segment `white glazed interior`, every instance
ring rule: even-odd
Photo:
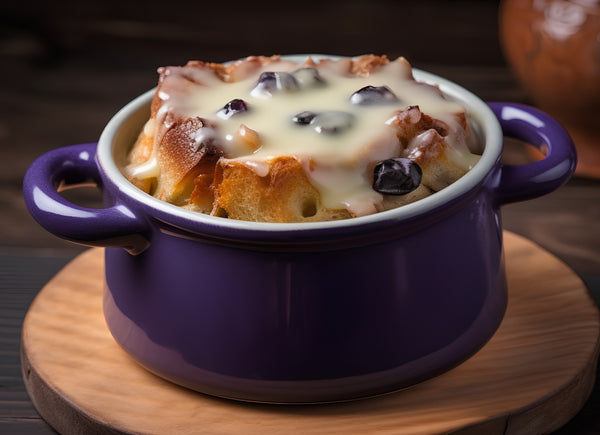
[[[134,142],[150,114],[150,103],[155,91],[151,90],[136,98],[120,110],[109,122],[103,131],[98,143],[97,158],[102,171],[119,187],[121,193],[136,201],[144,203],[146,207],[190,221],[204,222],[235,230],[286,231],[337,228],[366,224],[388,220],[397,221],[423,214],[440,206],[454,198],[458,197],[472,189],[486,176],[497,161],[503,147],[503,136],[499,123],[489,106],[472,93],[454,83],[433,74],[413,68],[416,80],[438,85],[445,94],[465,106],[471,124],[476,127],[484,141],[484,151],[480,160],[467,174],[443,190],[418,201],[390,210],[371,215],[339,221],[300,223],[260,223],[235,220],[211,216],[187,210],[157,199],[140,190],[130,183],[120,171],[118,162],[123,162],[129,148]],[[307,55],[283,56],[300,63]],[[320,55],[310,55],[315,59],[336,56]]]

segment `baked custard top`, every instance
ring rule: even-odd
[[[403,57],[390,62],[385,56],[366,55],[351,59],[313,61],[310,57],[300,64],[278,57],[250,57],[227,66],[193,61],[182,67],[159,68],[160,80],[152,105],[152,116],[145,126],[140,141],[146,143],[146,152],[132,155],[126,174],[132,180],[156,179],[152,191],[160,191],[161,178],[170,167],[179,182],[198,162],[197,153],[216,155],[220,161],[245,166],[261,177],[268,176],[273,159],[288,155],[300,163],[313,186],[318,190],[322,204],[329,209],[345,209],[354,217],[386,209],[381,204],[385,195],[402,195],[409,193],[394,187],[412,174],[414,189],[420,185],[422,173],[431,158],[446,160],[454,172],[467,172],[480,158],[471,151],[471,137],[464,107],[448,98],[435,86],[416,81],[409,63]],[[184,122],[190,124],[183,153],[178,143],[178,153],[160,151],[174,141],[167,137],[171,128]],[[387,164],[385,172],[380,163],[396,158]]]

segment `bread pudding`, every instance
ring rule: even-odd
[[[364,55],[352,58],[314,60],[309,56],[300,64],[277,56],[252,56],[227,65],[190,60],[184,67],[159,67],[159,81],[151,106],[151,115],[129,153],[124,173],[133,184],[154,197],[193,211],[231,219],[264,222],[303,222],[337,220],[373,214],[411,203],[443,189],[461,177],[477,163],[476,141],[464,107],[444,95],[437,86],[414,80],[410,63],[402,57],[392,61],[385,56]]]

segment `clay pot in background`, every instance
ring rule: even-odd
[[[517,77],[536,105],[554,117],[566,127],[575,142],[579,157],[576,174],[600,178],[600,0],[503,0],[500,7],[499,18],[500,39],[506,56]]]

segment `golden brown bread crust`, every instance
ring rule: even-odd
[[[253,56],[226,66],[220,64],[190,61],[183,67],[167,67],[159,69],[159,83],[151,105],[151,128],[142,132],[129,157],[130,167],[137,167],[154,158],[159,169],[158,174],[152,177],[138,176],[133,171],[126,174],[137,187],[158,198],[195,211],[238,220],[273,222],[304,222],[346,219],[355,215],[346,208],[328,208],[324,205],[319,191],[311,182],[305,166],[295,156],[283,155],[270,158],[262,163],[268,166],[266,171],[258,172],[241,160],[231,159],[224,150],[211,140],[210,131],[214,126],[214,122],[198,117],[188,117],[170,108],[166,111],[162,94],[169,92],[186,92],[191,88],[203,84],[203,74],[208,73],[224,82],[236,82],[252,75],[260,68],[273,62],[280,62],[280,56]],[[375,211],[382,211],[416,201],[442,189],[462,176],[466,171],[449,158],[446,152],[450,126],[421,112],[418,106],[410,106],[393,114],[387,124],[395,129],[402,151],[397,157],[406,157],[418,163],[423,171],[422,184],[411,193],[399,196],[385,195]],[[366,55],[351,59],[343,59],[337,63],[337,70],[346,75],[361,77],[367,76],[390,62],[385,56]],[[468,132],[468,125],[463,112],[457,115],[459,127]],[[166,80],[171,76],[178,76],[177,89],[167,89],[173,85]],[[249,142],[256,141],[259,134],[248,129]],[[314,62],[309,58],[301,66],[314,66]],[[321,66],[333,61],[326,59],[320,61]],[[374,162],[368,165],[369,170],[373,170]]]
[[[211,161],[213,165],[224,153],[211,141],[203,141],[197,145],[196,138],[200,130],[210,126],[209,122],[197,117],[179,121],[173,124],[162,137],[157,156],[161,164],[161,177],[155,196],[163,200],[175,203],[184,202],[188,200],[194,180],[187,180],[191,172],[201,164],[206,168],[206,161]]]
[[[288,156],[279,156],[268,161],[269,170],[267,176],[260,176],[252,169],[239,162],[233,161],[222,161],[217,166],[214,184],[215,192],[214,208],[211,214],[218,216],[241,220],[273,222],[307,222],[345,219],[352,216],[344,209],[335,210],[324,207],[321,201],[319,192],[310,182],[303,167],[295,158]]]
[[[435,119],[421,112],[418,106],[411,106],[397,113],[387,122],[396,128],[397,135],[404,149],[401,155],[414,161],[421,167],[423,173],[422,184],[434,192],[441,190],[454,182],[464,174],[465,170],[452,161],[445,152],[448,146],[445,139],[449,132],[450,127],[440,120]],[[468,125],[464,112],[456,115],[461,128],[467,131]]]
[[[390,63],[386,55],[380,56],[370,54],[351,59],[349,66],[349,71],[351,75],[358,76],[362,77],[372,73],[385,64]]]
[[[164,201],[206,212],[207,208],[205,204],[211,196],[211,189],[203,188],[201,196],[197,186],[205,186],[207,178],[213,174],[218,157],[223,156],[223,151],[209,141],[198,144],[197,138],[205,127],[215,127],[211,122],[201,118],[189,118],[176,111],[170,110],[160,113],[164,102],[160,95],[169,76],[180,76],[177,92],[187,92],[191,87],[203,84],[200,72],[207,71],[225,82],[238,81],[253,73],[264,65],[279,61],[280,56],[253,56],[226,66],[221,64],[198,61],[190,61],[183,67],[162,67],[158,69],[159,77],[158,85],[151,104],[151,119],[156,125],[154,136],[142,132],[129,157],[131,168],[149,160],[156,145],[156,161],[160,169],[160,174],[154,179],[140,178],[133,175],[128,176],[131,182],[141,189]],[[197,192],[192,199],[191,194],[195,188]],[[199,175],[202,180],[194,180]]]

